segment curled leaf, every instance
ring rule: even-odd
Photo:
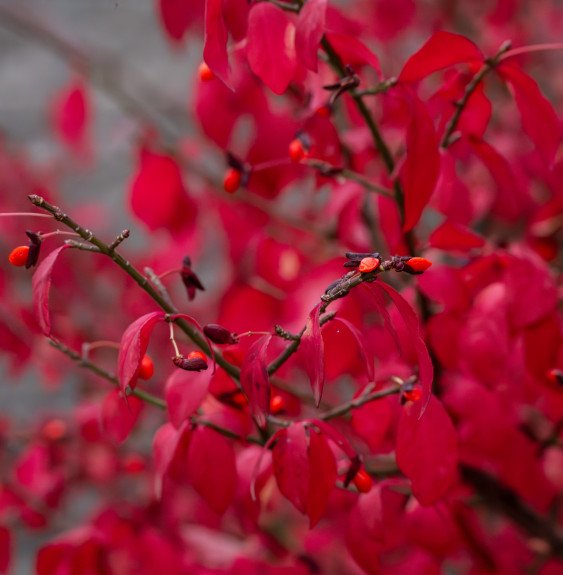
[[[134,389],[142,359],[148,347],[150,337],[152,330],[157,323],[165,320],[166,313],[159,311],[146,314],[130,324],[123,334],[121,340],[118,357],[118,365],[117,372],[120,388],[125,394],[129,388]]]
[[[254,342],[245,355],[241,368],[240,382],[249,402],[251,412],[257,423],[260,427],[264,427],[266,422],[266,415],[269,411],[270,397],[270,382],[267,367],[266,352],[271,339],[271,335],[267,335]]]
[[[324,353],[324,342],[322,338],[320,322],[320,312],[321,304],[319,303],[310,313],[307,319],[305,330],[301,338],[300,347],[300,352],[304,360],[304,367],[309,377],[314,396],[315,404],[318,406],[321,400],[325,378]]]
[[[49,295],[51,283],[51,276],[53,268],[60,254],[69,246],[65,244],[51,252],[41,263],[37,268],[32,279],[32,285],[35,313],[42,332],[48,337],[51,335],[51,321],[49,307]]]

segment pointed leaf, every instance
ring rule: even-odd
[[[315,403],[318,406],[321,400],[325,379],[324,356],[324,343],[322,338],[320,322],[319,320],[321,304],[319,303],[310,313],[307,320],[304,333],[302,335],[299,349],[301,354],[304,359],[304,366],[310,381],[313,392]]]
[[[344,66],[349,65],[355,69],[366,65],[371,66],[376,72],[381,79],[381,67],[377,56],[364,44],[354,36],[333,32],[328,32],[324,35],[330,45],[339,57]]]
[[[117,389],[108,393],[102,405],[102,426],[105,432],[114,442],[119,443],[123,442],[129,435],[136,423],[144,407],[144,402],[137,397],[132,396],[125,400],[122,393]]]
[[[296,29],[295,46],[299,58],[308,69],[314,72],[318,71],[318,59],[317,54],[320,42],[324,33],[327,4],[327,0],[308,0],[300,11]]]
[[[446,221],[436,228],[431,234],[428,241],[430,246],[440,249],[450,251],[457,251],[465,253],[474,249],[483,247],[485,244],[485,240],[483,237],[467,227],[457,223]]]
[[[269,411],[270,393],[270,383],[267,368],[266,352],[271,339],[270,335],[261,338],[252,344],[244,358],[241,368],[240,382],[249,402],[251,412],[257,423],[260,427],[264,427],[266,423],[266,415]]]
[[[423,418],[417,417],[415,405],[408,406],[403,410],[399,422],[396,449],[397,463],[402,472],[411,480],[413,493],[422,505],[431,505],[441,499],[457,481],[457,435],[451,420],[441,402],[436,398],[432,396]]]
[[[85,84],[79,79],[72,82],[58,94],[54,103],[52,113],[52,118],[55,130],[61,141],[72,151],[79,152],[83,150],[86,138],[90,112]]]
[[[309,476],[309,480],[307,504],[307,512],[310,522],[310,528],[313,528],[324,514],[329,500],[330,495],[335,485],[337,474],[337,469],[334,454],[328,443],[327,438],[313,428],[309,426],[309,445],[308,450]]]
[[[185,458],[191,437],[191,432],[190,423],[186,422],[178,431],[171,423],[165,423],[157,430],[153,438],[152,446],[153,452],[155,483],[155,493],[158,500],[162,495],[162,490],[165,476],[169,473],[175,458],[179,454]]]
[[[171,376],[167,379],[165,386],[165,396],[169,418],[173,425],[177,428],[186,420],[197,411],[208,392],[212,374],[211,370],[207,370],[202,372],[189,372],[178,369],[173,372]]]
[[[483,55],[477,46],[471,41],[463,36],[443,31],[438,31],[415,53],[407,60],[399,76],[399,80],[403,82],[416,82],[437,71],[456,64],[483,61]]]
[[[374,374],[374,368],[373,359],[371,362],[368,357],[366,349],[364,343],[364,338],[363,334],[359,331],[357,327],[347,320],[339,317],[335,317],[332,321],[333,323],[336,322],[340,323],[346,327],[356,340],[358,347],[366,368],[366,374],[369,380],[373,382]]]
[[[547,165],[551,165],[561,142],[561,129],[559,119],[552,105],[542,94],[535,80],[517,68],[507,63],[504,63],[496,69],[499,74],[511,87],[521,118],[523,129],[536,146],[540,154]]]
[[[400,180],[404,189],[404,215],[403,232],[409,231],[416,225],[434,190],[439,176],[441,161],[439,151],[439,141],[431,118],[424,103],[412,93],[408,95],[411,104],[412,118],[407,128],[406,141],[406,157],[400,172]]]
[[[295,26],[283,10],[267,2],[262,2],[253,5],[249,13],[247,39],[247,58],[251,69],[275,94],[282,94],[287,88],[294,75],[297,63],[294,43],[295,33]]]
[[[377,284],[377,288],[382,289],[386,292],[393,302],[397,309],[406,327],[417,355],[418,363],[418,381],[422,390],[422,397],[420,401],[415,403],[414,411],[421,418],[431,398],[431,390],[433,378],[433,365],[427,348],[422,336],[420,323],[413,309],[410,305],[400,294],[387,284],[381,282]]]
[[[199,494],[216,513],[223,514],[232,501],[235,494],[237,483],[237,476],[235,454],[232,442],[212,429],[205,427],[198,427],[192,434],[188,455],[189,465],[189,477],[195,489]]]
[[[227,48],[228,34],[222,11],[222,0],[206,0],[205,11],[205,38],[203,54],[205,61],[212,71],[229,87],[230,69]]]
[[[51,252],[38,266],[32,278],[32,285],[35,313],[40,327],[44,335],[48,337],[51,335],[51,321],[49,309],[49,294],[51,283],[51,276],[53,268],[60,254],[70,246],[65,244]]]
[[[126,393],[129,388],[134,389],[142,359],[148,347],[150,337],[152,330],[157,323],[165,320],[166,313],[159,311],[146,314],[130,324],[123,334],[121,339],[118,357],[118,362],[117,373],[121,391]]]
[[[189,27],[203,12],[203,0],[158,0],[158,12],[164,29],[169,39],[175,42],[182,42]]]

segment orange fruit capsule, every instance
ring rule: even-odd
[[[381,262],[378,258],[371,257],[367,257],[362,259],[359,265],[358,270],[362,273],[368,273],[376,270],[379,266]]]
[[[421,273],[425,271],[432,265],[431,261],[421,257],[411,257],[405,264],[415,272]]]
[[[21,267],[25,265],[27,261],[29,253],[29,246],[18,246],[12,250],[8,257],[9,263],[17,267]]]
[[[293,162],[297,163],[307,157],[307,152],[304,147],[302,141],[298,138],[294,138],[290,143],[288,149],[288,153],[290,158]]]
[[[355,486],[360,493],[368,493],[371,489],[373,485],[373,481],[371,477],[364,468],[360,468],[354,477],[353,482]]]
[[[202,82],[206,82],[211,80],[215,77],[213,72],[205,62],[201,62],[198,68],[198,74],[199,78]]]
[[[142,379],[147,380],[153,376],[154,372],[154,365],[152,360],[148,354],[145,354],[143,357],[139,368],[138,377]]]
[[[275,395],[271,398],[270,403],[270,412],[273,414],[277,414],[283,411],[285,407],[285,402],[284,398],[280,395]]]
[[[234,168],[231,168],[226,171],[225,176],[223,181],[223,185],[226,192],[231,194],[237,191],[240,186],[241,182],[242,176],[240,171]]]

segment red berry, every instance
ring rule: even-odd
[[[364,468],[360,468],[354,477],[353,482],[355,486],[360,493],[368,493],[371,489],[373,485],[373,481],[371,477]]]
[[[315,113],[319,116],[322,117],[326,118],[330,117],[331,113],[331,109],[329,105],[325,105],[318,108]]]
[[[411,257],[405,264],[415,272],[421,273],[428,269],[432,264],[432,262],[424,258],[420,257]]]
[[[207,357],[203,352],[199,351],[191,351],[187,356],[186,360],[200,359],[206,362],[207,362]]]
[[[153,376],[154,372],[154,365],[152,360],[149,355],[145,354],[143,357],[139,368],[138,377],[142,379],[147,380]]]
[[[403,393],[403,397],[408,401],[416,402],[416,401],[420,400],[422,396],[422,392],[420,388],[414,388],[414,389],[407,391]]]
[[[290,158],[293,162],[297,163],[306,158],[308,154],[303,145],[303,142],[298,138],[294,138],[290,143],[288,149],[288,153]]]
[[[270,403],[270,412],[273,414],[277,414],[283,411],[285,407],[285,401],[282,395],[275,395],[271,398]]]
[[[67,426],[64,420],[58,418],[54,418],[46,422],[42,429],[42,433],[44,437],[48,440],[52,441],[56,441],[62,439],[66,435],[67,431]]]
[[[378,258],[371,257],[367,257],[362,259],[359,265],[358,270],[362,273],[368,273],[373,271],[377,269],[381,263]]]
[[[563,386],[563,371],[559,369],[555,368],[553,368],[548,371],[546,375],[551,384],[555,384],[553,385]]]
[[[198,68],[198,74],[199,78],[202,82],[206,82],[211,80],[215,77],[213,72],[205,62],[201,62]]]
[[[145,470],[146,467],[144,458],[141,455],[133,453],[125,456],[122,463],[123,469],[126,473],[132,474],[136,474],[140,473]]]
[[[231,168],[226,171],[223,183],[224,188],[227,193],[233,193],[237,191],[240,186],[241,182],[242,176],[240,171],[234,168]]]
[[[18,246],[12,250],[8,257],[9,263],[15,266],[20,267],[25,265],[27,261],[29,253],[29,246]]]

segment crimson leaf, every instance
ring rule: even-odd
[[[121,391],[116,389],[108,393],[102,405],[102,425],[105,432],[111,439],[117,443],[123,442],[129,435],[140,415],[144,406],[144,402],[140,399],[134,396],[129,397],[126,402]]]
[[[319,303],[310,313],[307,319],[305,330],[301,338],[300,347],[300,352],[304,360],[305,369],[309,377],[314,396],[315,404],[318,406],[321,400],[325,378],[324,355],[324,342],[322,338],[320,322],[319,320],[321,304]]]
[[[327,4],[327,0],[309,0],[300,11],[296,29],[295,45],[297,53],[300,59],[308,69],[317,72],[318,68],[318,60],[317,55],[319,44],[324,32]]]
[[[173,425],[177,428],[196,411],[207,394],[212,376],[211,370],[207,370],[199,373],[193,372],[189,372],[178,369],[173,372],[171,376],[167,379],[165,386],[165,396],[169,418]]]
[[[271,335],[267,335],[254,342],[245,355],[241,368],[240,382],[249,402],[251,412],[257,423],[260,427],[264,427],[266,422],[266,415],[269,409],[270,395],[270,383],[267,369],[266,352],[271,339]]]

